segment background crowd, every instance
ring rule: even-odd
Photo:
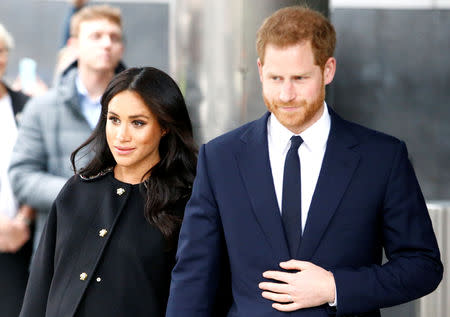
[[[89,5],[87,0],[74,0],[61,29],[63,36],[55,63],[53,79],[46,84],[36,72],[36,64],[29,60],[20,61],[18,78],[8,82],[3,80],[10,55],[14,53],[14,39],[5,26],[0,24],[0,128],[5,136],[4,153],[0,160],[0,279],[11,287],[0,289],[0,316],[18,316],[23,301],[32,257],[41,241],[31,279],[21,317],[33,316],[38,310],[43,317],[46,310],[57,315],[87,316],[107,311],[113,315],[124,315],[131,312],[125,302],[121,304],[115,296],[104,298],[97,285],[118,289],[122,286],[129,290],[128,301],[136,299],[134,315],[163,314],[169,291],[168,281],[173,262],[177,234],[185,205],[192,189],[196,153],[191,122],[180,89],[164,72],[150,68],[132,68],[128,70],[123,62],[125,43],[121,12],[117,7]],[[180,262],[176,268],[169,310],[170,316],[178,315],[178,306],[193,302],[179,290],[185,289],[183,272],[196,272],[196,268],[184,269],[195,262],[188,256],[198,253],[191,241],[202,241],[204,246],[214,239],[214,250],[221,250],[223,241],[197,229],[201,227],[217,233],[227,231],[226,226],[220,222],[219,208],[206,217],[218,224],[214,229],[195,219],[196,206],[214,199],[204,197],[212,190],[202,182],[219,186],[204,175],[206,169],[203,165],[193,199],[187,210],[192,214],[182,231]],[[153,245],[150,249],[143,248],[131,255],[123,249],[124,242],[112,239],[109,243],[118,247],[115,254],[104,247],[113,229],[129,236],[141,225],[143,219],[160,230],[137,237],[142,245]],[[88,206],[75,197],[86,196],[90,202],[104,191],[111,191],[118,200],[97,205],[103,218],[91,219],[88,213],[76,215],[84,220],[69,217],[67,211],[89,210]],[[133,262],[132,270],[151,281],[145,295],[132,293],[136,286],[128,280],[112,280],[115,270],[129,264]],[[122,155],[132,150],[128,142],[136,142],[145,149],[144,164],[149,170],[122,160]],[[60,233],[70,223],[76,228],[87,228],[89,221],[98,240],[86,238],[83,244],[73,245],[74,241],[83,239],[83,229],[79,236]],[[75,282],[64,277],[79,270],[80,281],[91,281],[88,288],[64,290]],[[426,232],[429,248],[437,281],[440,269],[433,238]],[[144,218],[128,218],[115,225],[123,210],[145,209]],[[332,294],[319,304],[328,304],[335,313],[336,302],[342,310],[346,300]],[[263,88],[268,86],[263,74],[263,62],[258,63]],[[145,270],[153,263],[155,251],[161,261],[150,271]],[[199,164],[206,164],[206,150],[202,146]],[[348,273],[341,273],[337,279],[353,281]],[[212,159],[208,166],[218,165],[224,156]],[[291,264],[287,269],[305,270],[309,268]],[[147,127],[156,140],[140,131]],[[397,302],[409,300],[418,296],[409,294]],[[277,301],[278,297],[265,293],[264,298]],[[154,287],[165,291],[160,295],[153,294]],[[144,297],[156,299],[142,306]],[[271,291],[273,286],[262,284],[260,288]],[[224,255],[220,251],[208,266]],[[80,179],[73,178],[74,168],[81,175]],[[143,85],[145,81],[153,83],[152,89]],[[206,249],[205,259],[215,253]],[[279,301],[295,302],[292,296]],[[425,219],[425,231],[429,229],[429,218]],[[221,153],[222,149],[213,145],[215,153]],[[269,101],[264,99],[270,110],[275,112]],[[207,278],[204,285],[216,284]],[[165,95],[165,87],[171,93],[170,97]],[[418,190],[419,206],[423,203]],[[198,290],[194,289],[187,295],[194,295]],[[80,253],[87,258],[80,261]],[[62,246],[55,241],[66,241]],[[205,267],[199,261],[197,268]],[[182,121],[188,125],[180,128]],[[347,292],[340,289],[340,296]],[[175,169],[180,175],[172,175]]]

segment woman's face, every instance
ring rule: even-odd
[[[135,92],[127,90],[119,93],[111,99],[108,105],[107,121],[106,126],[106,136],[108,145],[113,156],[117,164],[115,168],[115,176],[120,180],[130,183],[137,183],[141,181],[146,172],[160,160],[159,151],[158,149],[161,138],[165,133],[160,126],[155,115],[150,110],[139,95]]]
[[[8,61],[8,57],[9,53],[7,48],[6,45],[3,40],[0,39],[0,79],[3,78],[4,74],[5,74],[6,68]]]

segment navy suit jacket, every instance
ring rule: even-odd
[[[334,273],[337,292],[337,309],[332,309],[327,305],[285,313],[277,311],[271,307],[272,302],[262,297],[257,284],[264,280],[262,273],[268,270],[280,270],[279,263],[290,259],[273,183],[267,144],[267,113],[261,118],[213,140],[200,148],[197,174],[191,198],[186,208],[179,241],[176,266],[173,270],[167,317],[187,317],[218,316],[214,309],[223,272],[230,272],[232,302],[224,315],[231,317],[314,316],[344,315],[365,316],[379,316],[379,308],[395,305],[423,296],[436,288],[442,277],[443,269],[437,244],[424,199],[408,156],[405,144],[397,139],[343,120],[330,109],[331,129],[319,177],[309,211],[301,244],[294,259],[310,261]],[[382,266],[383,247],[389,261]]]

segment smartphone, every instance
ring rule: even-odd
[[[37,65],[36,61],[30,58],[22,58],[19,62],[19,75],[22,89],[25,93],[30,91],[35,87],[37,78],[36,75],[36,71]]]

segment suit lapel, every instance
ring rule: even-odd
[[[270,113],[266,113],[263,117],[255,122],[241,137],[241,150],[236,156],[241,175],[252,205],[254,214],[258,223],[277,257],[279,261],[289,259],[289,253],[285,237],[281,218],[275,192],[269,158],[267,136],[267,120]]]
[[[352,149],[358,142],[346,127],[347,123],[336,115],[330,108],[331,124],[330,134],[327,142],[327,146],[319,176],[311,203],[301,245],[297,254],[299,259],[306,260],[310,260],[314,254],[327,227],[335,212],[348,186],[359,161],[359,154]]]

